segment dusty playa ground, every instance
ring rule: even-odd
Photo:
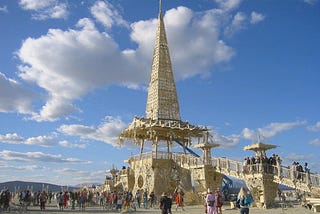
[[[159,208],[153,208],[145,209],[139,208],[135,211],[132,210],[119,212],[115,211],[110,211],[104,210],[100,207],[87,207],[86,210],[81,212],[78,208],[74,210],[69,209],[65,209],[61,212],[58,208],[53,206],[48,206],[45,211],[40,211],[40,208],[36,207],[30,207],[26,213],[55,213],[72,214],[70,213],[76,214],[80,213],[84,214],[97,213],[130,213],[135,214],[161,213]],[[309,214],[313,213],[312,211],[307,209],[303,207],[299,204],[291,204],[291,206],[282,208],[280,207],[278,208],[268,209],[250,208],[250,214],[280,214],[284,213],[291,214],[305,214],[309,213]],[[204,207],[199,205],[195,206],[186,206],[183,212],[180,207],[176,212],[175,205],[172,210],[172,214],[204,214]],[[238,214],[240,213],[239,209],[231,209],[229,205],[224,205],[222,210],[222,214]]]

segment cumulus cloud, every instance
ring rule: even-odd
[[[4,150],[0,152],[0,160],[10,161],[29,162],[37,162],[54,163],[58,163],[79,164],[87,164],[91,162],[87,161],[80,160],[76,158],[63,158],[62,155],[56,155],[48,154],[41,152],[25,152],[27,153],[13,151],[5,150]]]
[[[44,0],[46,1],[40,0],[19,0],[19,4],[22,9],[30,11],[33,11],[32,18],[36,20],[56,19],[65,18],[67,17],[68,13],[67,8],[67,4],[65,3],[60,3],[59,0]]]
[[[16,133],[11,133],[4,135],[0,135],[0,142],[12,144],[20,144],[24,142],[24,138],[20,136]]]
[[[126,125],[120,118],[108,116],[98,127],[91,126],[87,126],[75,124],[69,125],[64,125],[60,126],[59,131],[64,134],[71,136],[77,136],[85,140],[92,140],[101,141],[114,146],[117,146],[118,140],[118,136],[121,132],[121,131],[127,127],[127,123]]]
[[[208,75],[210,69],[214,68],[218,64],[228,62],[235,54],[234,50],[221,39],[221,22],[218,21],[224,18],[224,14],[218,10],[212,10],[206,11],[200,14],[199,13],[195,13],[189,9],[184,7],[179,7],[176,9],[172,9],[167,12],[165,18],[168,36],[169,45],[173,62],[174,73],[178,80],[191,77],[197,75]]]
[[[34,93],[30,90],[26,88],[15,80],[8,78],[2,73],[0,71],[0,112],[17,112],[27,114],[31,114],[32,112],[32,100],[36,97]]]
[[[242,137],[246,139],[250,139],[253,140],[257,139],[257,135],[261,135],[266,138],[270,138],[273,137],[279,133],[292,129],[296,127],[301,126],[306,124],[306,121],[297,121],[295,122],[287,122],[281,123],[277,122],[271,123],[268,125],[262,128],[258,128],[257,130],[252,130],[247,128],[243,129],[242,133]]]
[[[54,135],[48,136],[42,136],[32,137],[25,139],[17,134],[18,133],[11,133],[4,135],[0,135],[0,142],[4,143],[13,144],[14,144],[35,145],[44,147],[48,147],[56,145],[56,140]]]
[[[85,144],[74,144],[67,142],[69,141],[63,140],[65,141],[60,141],[59,144],[60,146],[68,148],[79,148],[83,149],[87,147],[86,146]]]
[[[225,31],[225,35],[229,37],[233,36],[235,33],[246,28],[247,26],[247,15],[242,12],[237,12],[233,17],[232,21],[230,25],[226,27]]]
[[[242,131],[242,133],[241,133],[244,139],[248,139],[253,140],[251,139],[256,139],[257,135],[255,131],[248,128],[244,128]]]
[[[122,17],[119,13],[113,6],[113,5],[106,1],[98,1],[90,8],[91,12],[98,22],[102,23],[106,28],[110,28],[115,24],[122,26],[128,27],[129,25]]]
[[[307,127],[307,130],[311,131],[316,132],[320,131],[320,121],[318,122],[314,125],[310,126]]]
[[[220,144],[220,148],[230,148],[234,147],[239,144],[240,140],[240,136],[238,135],[234,135],[226,136],[217,134],[219,133],[213,132],[215,133],[211,133],[212,137],[212,142],[215,143]]]
[[[306,121],[295,121],[297,122],[293,122],[277,123],[279,122],[272,123],[265,127],[261,128],[258,129],[258,132],[262,134],[262,136],[266,137],[268,138],[273,137],[277,134],[281,132],[289,130],[299,126],[305,125],[306,123]]]
[[[145,78],[146,72],[142,75],[140,71],[147,71],[139,66],[144,64],[134,65],[128,59],[129,55],[118,50],[118,46],[108,34],[98,32],[95,27],[93,22],[88,19],[83,19],[78,22],[79,30],[74,30],[62,31],[58,29],[50,29],[48,34],[37,39],[30,38],[26,39],[18,53],[18,55],[25,64],[20,66],[20,77],[26,81],[33,82],[47,91],[49,95],[47,101],[38,114],[32,115],[32,119],[39,121],[54,121],[58,119],[62,116],[66,116],[75,112],[79,112],[79,109],[72,104],[72,101],[79,98],[91,90],[104,85],[129,82],[139,82]]]
[[[264,20],[265,19],[265,15],[258,13],[254,11],[251,13],[251,18],[250,22],[251,24],[255,24],[260,22]]]
[[[157,19],[135,22],[130,25],[131,32],[130,37],[137,45],[137,49],[129,49],[121,50],[113,38],[106,32],[99,32],[90,18],[84,18],[79,20],[75,29],[69,29],[65,31],[58,29],[49,29],[48,33],[38,38],[26,38],[17,54],[22,63],[19,67],[20,71],[20,77],[24,80],[37,85],[45,90],[48,94],[47,99],[38,113],[34,113],[30,118],[37,121],[54,121],[82,111],[72,103],[94,89],[108,86],[112,84],[125,85],[129,87],[140,88],[136,85],[147,83],[149,77]],[[228,62],[234,55],[234,50],[221,39],[221,24],[218,20],[225,16],[221,10],[213,10],[196,13],[185,7],[180,7],[170,10],[164,15],[176,80],[198,75],[207,75],[214,66],[220,63]],[[102,10],[111,7],[100,1],[91,9],[99,21],[112,24],[123,25],[123,21],[116,11],[111,12],[111,21],[107,21],[109,13]],[[188,52],[184,49],[188,43]]]

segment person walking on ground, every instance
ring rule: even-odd
[[[184,196],[184,192],[183,194],[182,190],[179,190],[175,198],[176,204],[176,212],[179,206],[180,207],[181,207],[184,212],[184,205],[183,201],[184,202],[183,198]]]
[[[146,210],[148,207],[148,192],[146,188],[143,193],[143,205]]]
[[[206,213],[209,214],[217,214],[216,209],[215,196],[212,192],[210,188],[209,188],[207,192],[206,199]]]
[[[161,213],[164,214],[171,214],[171,207],[172,203],[171,198],[170,198],[165,194],[167,193],[162,193],[160,200],[160,206],[159,206],[161,210]]]
[[[251,197],[243,187],[241,187],[237,197],[237,204],[239,204],[240,208],[240,214],[249,214],[249,208],[251,204],[253,201],[252,197]]]
[[[222,207],[223,203],[222,200],[222,196],[220,192],[220,189],[219,188],[215,190],[215,195],[214,193],[215,197],[215,203],[217,214],[222,214]]]
[[[63,194],[61,191],[60,193],[57,197],[58,205],[61,212],[63,209]]]
[[[39,198],[40,204],[40,208],[41,210],[45,210],[45,205],[47,201],[47,195],[45,191],[44,191],[40,194]]]

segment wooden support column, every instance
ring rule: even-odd
[[[158,137],[155,137],[155,140],[153,142],[155,147],[155,151],[156,155],[155,153],[156,157],[155,155],[156,160],[158,157]]]
[[[143,151],[144,145],[145,140],[144,139],[140,139],[140,154],[139,158],[141,161]]]

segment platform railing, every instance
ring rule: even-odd
[[[172,160],[178,164],[182,166],[189,165],[193,165],[191,166],[198,165],[202,165],[203,163],[202,159],[198,157],[196,157],[190,154],[181,153],[171,152],[158,151],[156,152],[152,151],[152,152],[145,153],[137,155],[134,155],[129,158],[129,160],[134,161],[152,159],[168,159]]]
[[[232,160],[224,157],[212,157],[211,162],[212,166],[219,172],[223,174],[232,176],[241,179],[245,179],[245,176],[249,174],[262,173],[273,174],[275,182],[306,191],[306,188],[311,191],[312,188],[316,188],[320,189],[320,175],[318,174],[302,172],[293,171],[293,169],[289,167],[283,166],[272,165],[268,163],[249,164],[249,165],[243,163],[239,161]],[[138,155],[131,156],[129,160],[138,161],[138,160],[155,159],[171,159],[182,167],[190,167],[199,166],[203,165],[203,159],[192,155],[183,153],[167,152],[159,151],[155,152],[153,151],[151,152],[145,153]],[[121,173],[126,173],[125,171]]]
[[[249,174],[260,173],[273,174],[275,182],[306,191],[310,191],[314,188],[320,189],[320,175],[312,173],[294,171],[291,167],[272,165],[268,163],[262,163],[245,165],[241,162],[233,160],[226,158],[222,158],[212,157],[212,165],[220,172],[224,174],[232,176],[240,179],[244,179],[244,176]]]

